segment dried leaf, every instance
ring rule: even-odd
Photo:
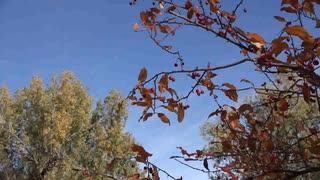
[[[143,120],[144,121],[148,120],[147,119],[153,115],[153,113],[148,113],[144,115]]]
[[[137,161],[145,163],[147,158],[153,155],[149,153],[141,146],[136,144],[132,144],[131,146],[131,150],[136,153],[137,153],[137,157],[136,159]]]
[[[247,33],[247,37],[248,35],[250,37],[252,42],[254,42],[264,44],[265,42],[264,38],[258,34],[256,33]]]
[[[153,173],[152,180],[160,180],[160,178],[158,173],[158,169],[155,165],[151,165],[153,166]]]
[[[274,16],[274,18],[280,22],[286,22],[285,18],[284,18],[280,16]]]
[[[277,105],[278,105],[279,110],[282,111],[287,111],[289,106],[288,101],[287,103],[286,99],[283,98],[279,100]]]
[[[268,140],[263,143],[264,148],[268,151],[272,151],[274,149],[274,145],[272,140]]]
[[[168,75],[166,72],[161,78],[159,82],[158,89],[159,87],[159,92],[162,93],[166,90],[168,89]]]
[[[307,83],[304,83],[302,87],[302,91],[304,99],[309,105],[310,102],[310,97],[311,95],[310,88]]]
[[[218,114],[222,112],[221,111],[217,109],[217,110],[211,113],[210,114],[207,119],[208,119],[213,116]]]
[[[244,112],[248,110],[250,112],[251,112],[253,108],[252,108],[250,104],[242,104],[238,109],[239,114],[243,114]]]
[[[188,10],[187,17],[188,19],[192,19],[193,15],[194,15],[194,11],[193,8],[191,8]]]
[[[297,10],[291,7],[283,7],[282,6],[281,11],[284,11],[288,13],[297,13]]]
[[[232,100],[236,102],[237,102],[238,96],[237,92],[235,91],[237,90],[227,90],[223,89],[222,91],[224,92],[226,96],[227,96]]]
[[[316,20],[316,24],[315,28],[320,28],[320,20]]]
[[[296,25],[297,26],[286,27],[282,30],[288,33],[290,35],[296,36],[300,38],[300,39],[304,41],[311,42],[312,42],[313,44],[314,40],[311,34],[304,28],[302,26]]]
[[[162,122],[167,123],[170,125],[170,121],[165,114],[161,113],[158,113],[158,117],[160,118]]]
[[[184,104],[180,103],[178,105],[178,114],[177,112],[178,117],[178,121],[179,123],[183,121],[184,117],[184,112],[185,114],[183,105]]]
[[[147,70],[145,67],[141,69],[139,74],[138,81],[140,83],[145,81],[147,77]]]
[[[188,11],[191,7],[192,9],[192,2],[191,4],[190,0],[187,0],[185,4],[185,7]]]

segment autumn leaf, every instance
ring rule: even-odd
[[[147,158],[153,155],[149,153],[141,146],[136,144],[132,144],[131,146],[131,150],[136,153],[137,153],[137,158],[135,159],[139,162],[141,162],[145,163]]]
[[[285,18],[284,18],[280,16],[274,16],[274,18],[280,22],[286,22]]]
[[[188,19],[192,19],[194,12],[193,8],[191,8],[188,10],[187,17]]]
[[[138,173],[134,173],[136,174],[132,174],[126,177],[130,178],[128,179],[131,180],[139,180],[140,176],[140,174]]]
[[[268,140],[263,143],[264,148],[268,151],[272,151],[274,149],[274,145],[272,140]]]
[[[153,173],[152,180],[160,180],[160,178],[158,172],[158,168],[154,165],[152,165],[153,169]]]
[[[161,113],[158,113],[158,117],[160,118],[162,122],[167,123],[170,125],[170,121],[165,114]]]
[[[143,120],[144,121],[148,120],[147,119],[153,115],[153,113],[148,113],[144,115]]]
[[[160,93],[163,93],[167,88],[168,90],[168,75],[166,72],[161,78],[159,82],[158,88],[159,88]]]
[[[147,70],[145,67],[141,69],[139,74],[138,81],[140,83],[145,81],[147,77]]]
[[[302,91],[304,99],[307,103],[310,103],[310,99],[311,93],[310,92],[310,88],[307,83],[304,83],[302,87]]]
[[[286,27],[282,30],[285,32],[286,32],[290,35],[296,36],[300,38],[301,40],[309,42],[313,42],[314,40],[311,34],[309,34],[309,32],[304,28],[301,26],[297,25],[295,26]]]
[[[265,42],[264,38],[258,34],[256,33],[247,33],[247,37],[248,35],[250,37],[252,42],[254,42],[264,44]]]
[[[252,108],[250,104],[242,104],[238,109],[239,114],[243,114],[244,112],[248,110],[250,112],[251,112],[253,108]]]
[[[278,107],[280,110],[281,111],[287,111],[289,106],[288,101],[287,103],[286,99],[283,98],[279,100],[278,103]]]
[[[222,112],[221,111],[217,109],[217,110],[209,114],[208,118],[206,119],[208,119],[213,116],[218,114]]]
[[[232,100],[236,102],[237,102],[238,96],[237,92],[234,90],[227,90],[223,89],[222,91],[224,92],[226,96],[230,98]]]
[[[178,106],[178,113],[177,111],[178,117],[178,122],[182,122],[184,118],[184,112],[185,114],[184,109],[184,108],[182,103],[179,103]]]

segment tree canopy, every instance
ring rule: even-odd
[[[1,179],[81,179],[85,178],[120,179],[126,179],[128,175],[139,172],[136,162],[131,160],[132,153],[129,146],[135,141],[131,134],[124,132],[124,128],[127,117],[127,105],[119,91],[112,90],[108,96],[103,101],[99,101],[95,107],[92,106],[94,98],[89,95],[87,90],[72,72],[63,72],[60,77],[53,76],[49,85],[45,86],[40,78],[33,76],[29,87],[22,88],[12,95],[5,86],[0,89],[0,131],[1,135],[0,142],[1,146],[0,151],[1,162],[0,175]]]

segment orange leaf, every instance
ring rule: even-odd
[[[280,22],[286,22],[285,18],[284,18],[280,16],[274,16],[274,18]]]
[[[185,8],[189,10],[192,6],[192,3],[188,0],[187,0],[185,4]]]
[[[140,83],[146,80],[147,76],[147,70],[145,67],[141,69],[139,75],[138,79],[139,83]]]
[[[160,93],[163,93],[167,88],[168,90],[168,75],[166,72],[161,78],[159,82],[158,88],[159,88]]]
[[[272,151],[274,149],[274,145],[272,140],[268,140],[263,143],[264,148],[268,151]]]
[[[258,34],[256,33],[247,33],[247,37],[248,35],[251,39],[251,41],[258,43],[264,44],[265,42],[264,38]]]
[[[158,169],[155,165],[151,165],[153,166],[153,173],[152,180],[160,180],[160,178],[158,173]]]
[[[224,86],[228,87],[232,90],[236,90],[236,87],[233,85],[229,83],[223,83],[222,86]]]
[[[302,89],[302,91],[304,99],[307,103],[310,103],[310,99],[311,93],[310,92],[310,88],[307,83],[304,83]]]
[[[167,29],[163,26],[160,24],[159,23],[159,27],[158,25],[160,32],[164,33],[168,33]]]
[[[208,117],[208,119],[213,116],[219,114],[221,111],[217,109],[217,110],[211,113],[210,114]]]
[[[158,117],[163,121],[161,122],[168,123],[170,126],[170,121],[165,114],[161,113],[158,113]]]
[[[139,180],[140,176],[140,174],[138,173],[134,173],[136,174],[132,174],[128,176],[127,177],[131,180]]]
[[[278,107],[281,111],[285,111],[288,110],[289,105],[287,101],[285,100],[287,99],[282,98],[284,99],[280,99],[280,101],[278,103]]]
[[[143,120],[144,121],[148,120],[147,119],[153,115],[153,113],[148,113],[144,115]]]
[[[297,26],[286,27],[282,30],[286,32],[290,35],[296,36],[300,38],[300,39],[304,41],[311,42],[312,42],[313,44],[314,40],[311,34],[309,34],[309,32],[304,28],[302,26],[296,25]]]
[[[133,26],[133,29],[136,30],[139,28],[138,22],[137,24],[136,22]]]
[[[182,122],[184,118],[184,112],[185,114],[184,109],[184,108],[182,103],[179,103],[178,106],[178,122]]]
[[[131,146],[131,150],[139,155],[137,157],[136,159],[137,161],[145,163],[147,158],[153,155],[149,153],[141,146],[136,144],[132,144]]]
[[[222,91],[224,92],[226,96],[227,96],[232,100],[236,102],[237,102],[238,96],[237,92],[234,90],[227,90],[223,89]]]
[[[281,11],[284,11],[288,13],[296,13],[297,11],[297,10],[291,7],[283,7],[282,6]]]
[[[241,114],[246,111],[248,110],[250,113],[252,110],[252,108],[250,104],[242,104],[238,109],[239,114]]]
[[[191,8],[188,10],[187,17],[188,19],[192,19],[194,12],[193,8]]]

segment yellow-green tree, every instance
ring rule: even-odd
[[[126,117],[126,102],[118,105],[122,98],[120,93],[116,91],[111,91],[111,94],[106,98],[104,103],[98,103],[96,109],[92,112],[93,99],[72,72],[65,72],[59,78],[54,75],[49,86],[44,86],[42,80],[35,76],[33,76],[29,86],[18,90],[14,95],[10,95],[9,90],[5,87],[0,88],[0,131],[1,135],[0,140],[1,147],[0,151],[1,163],[1,179],[75,179],[82,178],[86,176],[91,177],[97,176],[121,179],[127,176],[124,170],[131,171],[137,171],[135,163],[130,161],[130,143],[134,141],[130,134],[124,134],[123,129]]]

